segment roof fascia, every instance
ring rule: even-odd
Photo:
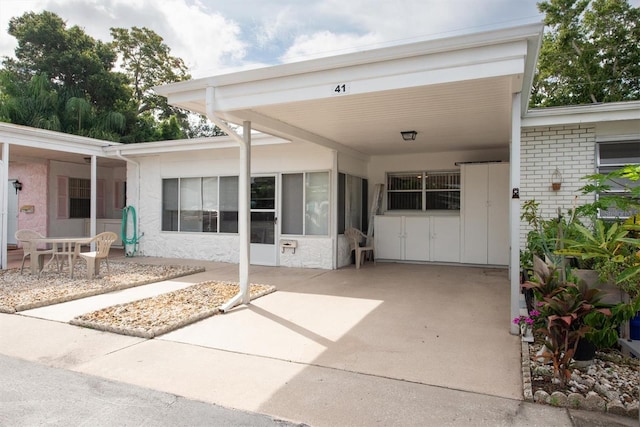
[[[289,102],[306,87],[306,99],[321,94],[323,98],[329,95],[326,84],[341,82],[345,69],[349,68],[350,80],[365,81],[369,84],[377,78],[379,83],[384,71],[397,74],[387,75],[387,79],[401,79],[403,73],[408,76],[419,71],[423,72],[423,83],[435,84],[444,81],[450,82],[471,77],[468,73],[481,73],[474,76],[483,77],[482,70],[486,73],[491,61],[495,61],[495,65],[500,65],[500,61],[519,60],[523,62],[517,66],[523,78],[514,92],[530,92],[537,57],[544,27],[541,22],[527,25],[389,47],[282,65],[174,83],[154,88],[156,92],[168,98],[169,103],[203,113],[206,87],[214,87],[217,91],[214,111],[219,112],[234,109],[246,109],[260,102],[259,97],[275,103],[279,98]],[[468,53],[471,48],[487,56],[479,56],[474,59],[460,59],[460,52]],[[407,66],[404,70],[393,69],[392,62]],[[426,79],[439,71],[442,76],[430,80]],[[528,101],[527,95],[522,101],[522,114]],[[502,72],[516,72],[516,68],[507,68]],[[418,61],[418,57],[428,57],[428,61]],[[365,74],[375,69],[378,75]],[[467,74],[461,73],[463,67],[467,67]],[[521,41],[525,43],[524,47],[517,47]],[[381,90],[393,89],[392,85]],[[321,73],[323,77],[313,79]],[[419,62],[422,69],[416,68]],[[270,94],[265,94],[266,87]]]
[[[120,146],[124,144],[107,141],[104,141],[80,136],[58,132],[7,123],[0,123],[0,142],[35,148],[67,152],[85,155],[95,155],[99,156],[103,154],[103,148],[111,146]]]
[[[129,144],[125,144],[115,147],[108,147],[104,150],[106,154],[113,155],[125,155],[136,156],[154,155],[164,153],[182,152],[202,150],[208,150],[230,148],[238,148],[238,143],[229,136],[220,136],[215,137],[160,141]],[[286,144],[292,142],[287,139],[279,138],[264,134],[251,134],[252,146]]]
[[[640,120],[640,101],[630,101],[628,102],[621,102],[583,105],[575,106],[542,108],[527,111],[521,122],[521,127],[550,126],[584,123],[592,123],[623,120]]]
[[[463,35],[454,37],[444,38],[351,53],[245,71],[238,72],[174,83],[153,88],[159,95],[168,96],[178,93],[201,89],[210,86],[217,87],[270,79],[347,67],[419,56],[511,42],[517,40],[540,39],[544,26],[543,22]]]

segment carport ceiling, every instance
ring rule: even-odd
[[[239,122],[243,118],[252,118],[252,128],[277,135],[279,131],[269,124],[275,121],[296,127],[341,144],[367,155],[379,155],[478,149],[505,146],[509,142],[511,110],[511,78],[503,77],[388,91],[269,106],[248,110],[230,112],[225,115]],[[399,133],[404,130],[414,130],[419,132],[415,141],[404,141]]]

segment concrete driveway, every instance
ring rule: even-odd
[[[4,354],[226,406],[319,425],[368,425],[375,423],[423,424],[421,420],[451,418],[466,424],[468,411],[480,411],[491,425],[522,412],[522,396],[519,338],[509,334],[509,286],[506,270],[469,267],[382,263],[366,265],[359,270],[349,267],[335,271],[263,267],[251,267],[251,283],[275,284],[279,291],[222,314],[151,340],[122,336],[85,329],[43,319],[62,320],[61,311],[73,318],[75,310],[107,305],[103,295],[0,318]],[[197,261],[133,258],[137,261],[206,265],[207,271],[183,279],[191,283],[206,280],[237,280],[237,265]],[[125,293],[136,289],[117,292],[120,301]]]
[[[349,371],[517,399],[522,398],[520,347],[519,338],[509,334],[509,285],[506,270],[450,266],[379,263],[359,269],[349,268],[333,271],[252,268],[252,282],[277,285],[278,292],[254,301],[250,306],[237,308],[223,316],[217,316],[165,335],[158,339],[197,345],[209,348]]]

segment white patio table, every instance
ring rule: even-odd
[[[70,277],[73,278],[73,271],[74,263],[78,255],[83,244],[89,244],[93,240],[89,237],[47,237],[28,240],[33,248],[30,259],[31,270],[32,274],[39,274],[43,270],[55,259],[59,259],[60,256],[67,256],[69,261]],[[39,252],[37,248],[40,245],[51,245],[53,252],[50,259],[44,265],[42,257],[45,255]]]

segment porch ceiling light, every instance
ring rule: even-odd
[[[551,179],[552,187],[553,191],[559,191],[561,188],[562,180],[562,176],[558,168],[556,168],[551,177]]]
[[[411,141],[416,139],[417,132],[414,130],[410,130],[412,131],[402,131],[400,132],[402,137],[404,141]]]

